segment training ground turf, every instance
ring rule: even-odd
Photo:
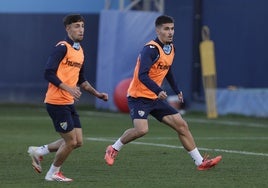
[[[73,183],[47,182],[43,179],[53,159],[54,154],[50,154],[44,157],[42,164],[43,174],[36,174],[31,167],[31,160],[27,153],[28,145],[41,145],[53,141],[59,137],[55,132],[44,106],[28,106],[0,105],[0,187],[24,188],[62,187],[85,188],[89,187],[94,188],[184,188],[240,188],[268,187],[268,119],[247,117],[230,115],[221,117],[215,120],[208,120],[203,113],[189,113],[184,116],[188,123],[202,154],[208,153],[211,157],[222,155],[223,159],[219,165],[208,171],[197,171],[192,160],[182,147],[175,133],[171,129],[151,118],[149,119],[150,129],[148,134],[123,148],[120,152],[117,159],[112,167],[106,165],[103,158],[106,146],[110,144],[122,134],[124,130],[132,126],[128,114],[98,112],[86,107],[77,107],[83,127],[84,141],[84,146],[76,150],[69,156],[62,169],[66,176],[74,179]]]

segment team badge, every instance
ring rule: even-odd
[[[140,110],[139,109],[138,113],[140,117],[143,117],[145,113],[144,111]]]
[[[61,122],[60,125],[62,129],[66,130],[68,125],[67,122]]]
[[[80,44],[78,42],[74,42],[73,44],[73,48],[77,50],[81,49],[80,48]]]
[[[166,54],[170,54],[171,50],[171,46],[169,45],[164,45],[163,49]]]

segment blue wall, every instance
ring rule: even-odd
[[[179,88],[183,91],[185,100],[188,102],[192,100],[192,69],[193,71],[192,62],[193,58],[192,54],[193,44],[193,25],[194,5],[194,1],[184,0],[180,0],[175,3],[171,0],[166,0],[165,8],[166,12],[165,14],[171,15],[175,20],[175,31],[174,42],[176,50],[176,54],[173,65],[173,71],[177,78],[179,86]],[[172,90],[166,85],[168,93],[172,93]]]
[[[267,74],[268,66],[267,46],[268,42],[268,24],[267,26],[268,13],[267,9],[268,5],[268,0],[225,0],[220,2],[213,0],[203,0],[204,3],[203,8],[203,24],[208,25],[211,31],[211,37],[215,43],[216,58],[217,62],[218,84],[219,87],[226,87],[229,85],[235,85],[239,87],[252,88],[268,88],[268,78]]]
[[[64,14],[0,14],[0,39],[1,43],[0,47],[1,55],[1,68],[2,72],[0,75],[0,102],[19,102],[42,103],[47,85],[43,75],[45,65],[48,57],[57,42],[65,38],[66,32],[61,19],[66,15]],[[86,74],[88,79],[95,84],[96,72],[96,62],[98,31],[98,25],[99,15],[95,14],[85,15],[84,16],[86,20],[85,27],[85,36],[82,45],[83,45],[86,59]]]
[[[266,47],[268,43],[268,25],[266,24],[268,17],[268,10],[267,12],[268,1],[264,0],[213,0],[200,0],[202,6],[201,19],[200,25],[208,25],[211,33],[211,38],[215,43],[217,78],[218,77],[217,83],[219,88],[225,88],[231,85],[247,88],[268,88],[268,76],[265,74],[268,69],[268,57],[266,54]],[[195,77],[192,72],[193,68],[194,59],[192,50],[194,49],[193,43],[194,37],[193,29],[194,13],[194,1],[182,0],[175,3],[171,0],[166,0],[166,13],[171,15],[176,19],[175,32],[175,43],[177,50],[177,65],[176,69],[178,73],[178,77],[183,87],[187,91],[187,95],[193,91],[190,85]],[[201,78],[199,74],[200,82]]]
[[[100,18],[98,54],[97,69],[97,79],[96,86],[97,90],[108,92],[110,100],[107,102],[100,100],[96,100],[96,107],[113,110],[117,110],[113,100],[115,89],[119,82],[125,79],[133,77],[133,72],[136,64],[137,58],[144,45],[148,42],[156,37],[155,30],[154,21],[160,14],[157,12],[152,12],[130,11],[126,12],[118,11],[102,11]]]
[[[105,0],[0,0],[0,13],[64,13],[68,12],[91,13],[99,13],[105,6]],[[117,8],[118,8],[119,4],[119,0],[112,0],[110,5],[112,9]],[[130,1],[128,0],[125,2],[126,4]]]
[[[62,18],[66,13],[73,12],[81,13],[85,16],[87,21],[86,26],[87,33],[83,44],[87,59],[87,72],[88,78],[94,86],[96,82],[96,65],[98,53],[99,17],[100,12],[104,7],[104,1],[90,0],[79,0],[75,1],[71,0],[0,0],[0,33],[1,70],[4,70],[0,76],[0,102],[32,102],[37,103],[42,102],[46,84],[43,78],[43,69],[47,58],[53,46],[56,42],[64,37],[65,32],[61,22]],[[266,74],[268,57],[266,54],[266,46],[268,42],[268,26],[266,23],[268,16],[266,9],[268,6],[268,1],[264,0],[202,0],[202,25],[209,25],[211,32],[211,38],[215,43],[218,83],[218,87],[225,88],[229,85],[234,85],[247,88],[268,88],[268,78]],[[200,75],[193,75],[194,24],[194,0],[182,0],[178,1],[170,0],[165,0],[165,12],[175,18],[175,38],[176,54],[174,66],[174,71],[179,82],[179,86],[184,92],[187,101],[191,101],[193,92],[193,78],[200,80],[199,84],[201,89],[202,84]],[[118,7],[118,1],[113,1],[112,7]],[[89,101],[85,97],[83,101]],[[90,101],[95,100],[90,97]],[[131,32],[127,35],[132,36]]]

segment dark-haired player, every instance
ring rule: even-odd
[[[67,34],[65,40],[58,42],[50,56],[49,56],[45,70],[45,78],[49,83],[45,99],[46,109],[52,120],[56,131],[62,138],[46,145],[38,147],[32,146],[28,147],[28,152],[32,159],[32,167],[40,174],[42,170],[40,161],[41,163],[42,156],[52,152],[56,152],[54,160],[50,168],[45,177],[45,180],[50,181],[59,181],[68,182],[73,180],[64,176],[60,170],[60,169],[64,162],[73,150],[81,146],[83,141],[81,123],[77,112],[74,105],[74,101],[79,99],[82,93],[81,93],[80,88],[101,99],[107,101],[109,96],[105,93],[101,93],[94,89],[89,82],[85,79],[84,72],[84,54],[80,43],[83,39],[84,33],[84,19],[81,15],[75,14],[65,16],[63,21]]]
[[[207,170],[219,163],[222,157],[218,156],[215,158],[209,159],[206,157],[202,157],[197,148],[193,137],[189,129],[186,121],[181,116],[176,109],[170,106],[166,100],[167,94],[161,87],[163,80],[166,78],[172,88],[177,95],[179,100],[183,103],[183,94],[178,88],[171,69],[175,52],[175,50],[172,42],[174,33],[174,21],[172,17],[164,15],[157,17],[155,24],[157,39],[151,41],[146,44],[138,57],[132,81],[128,89],[128,105],[130,110],[130,114],[134,127],[126,130],[123,134],[114,144],[107,147],[104,159],[108,165],[113,165],[119,150],[126,144],[145,135],[148,131],[148,115],[150,114],[159,121],[167,125],[176,131],[179,139],[184,147],[193,159],[198,170]]]

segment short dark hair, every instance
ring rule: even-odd
[[[157,18],[155,21],[155,27],[161,26],[162,24],[169,23],[174,23],[174,19],[170,16],[164,15],[162,15],[158,17]]]
[[[80,21],[84,22],[84,20],[83,16],[82,16],[79,14],[72,14],[65,16],[63,19],[63,23],[65,27],[68,25],[69,25],[76,22],[80,22]]]

